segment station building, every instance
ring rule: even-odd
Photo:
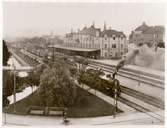
[[[106,25],[104,22],[104,27],[102,32],[100,28],[96,28],[94,24],[94,22],[90,27],[86,27],[86,26],[81,30],[78,29],[78,31],[74,33],[72,29],[71,32],[66,34],[64,40],[63,44],[58,48],[58,46],[54,46],[56,51],[62,52],[62,51],[67,53],[67,52],[71,54],[82,55],[86,57],[93,58],[104,58],[108,59],[115,58],[115,59],[120,58],[126,53],[128,52],[128,45],[126,41],[126,37],[124,33],[114,30],[110,29],[112,28],[107,29]]]

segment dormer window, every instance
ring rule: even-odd
[[[107,49],[107,44],[105,44],[105,49]]]

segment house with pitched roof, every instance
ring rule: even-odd
[[[164,46],[165,44],[164,38],[165,36],[165,28],[162,26],[149,26],[145,24],[147,23],[143,22],[143,24],[138,27],[133,31],[131,33],[129,37],[129,43],[133,43],[137,45],[146,44],[151,47],[151,46],[155,45],[156,46],[160,45]]]

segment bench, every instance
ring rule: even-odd
[[[46,107],[34,106],[30,106],[28,109],[27,113],[29,114],[36,115],[42,115],[57,116],[64,116],[62,117],[66,116],[67,110],[67,108],[63,107]]]
[[[44,108],[45,107],[35,106],[30,106],[28,109],[28,113],[27,111],[28,114],[37,115],[43,115],[45,111]]]
[[[65,116],[67,112],[67,108],[61,107],[48,107],[48,115],[55,116]]]

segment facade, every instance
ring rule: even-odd
[[[149,26],[145,24],[147,23],[143,22],[143,24],[135,29],[136,30],[132,31],[129,37],[129,43],[135,43],[137,45],[143,44],[147,44],[148,46],[157,45],[162,45],[166,44],[164,43],[164,39],[165,33],[164,35],[165,30],[163,26]]]
[[[95,49],[100,50],[100,57],[103,58],[119,58],[128,51],[128,46],[126,41],[126,37],[124,33],[123,32],[119,32],[115,30],[109,29],[107,29],[105,24],[102,32],[100,28],[95,28],[95,26],[94,24],[89,27],[87,27],[85,26],[82,30],[78,30],[78,32],[76,32],[70,31],[72,32],[65,35],[63,46],[66,47],[82,48],[89,49]]]
[[[100,45],[101,52],[101,56],[104,58],[121,58],[122,56],[123,55],[128,52],[128,45],[126,41],[126,37],[123,32],[119,32],[111,29],[104,29],[101,33],[100,41],[101,47]]]

